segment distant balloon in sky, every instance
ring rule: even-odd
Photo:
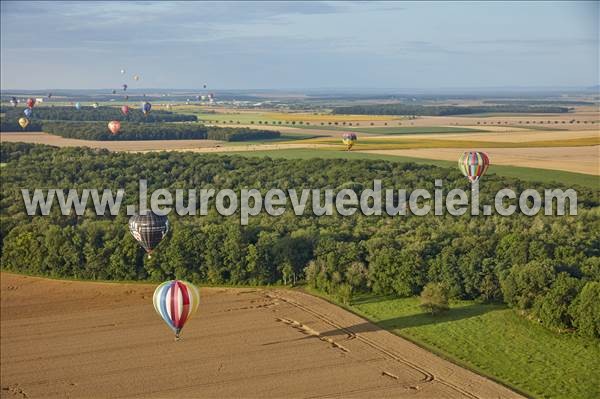
[[[135,81],[139,81],[140,80],[140,76],[138,75],[134,75],[133,78]]]
[[[463,174],[468,178],[471,183],[475,182],[481,178],[485,173],[489,167],[490,161],[488,154],[484,152],[476,151],[465,151],[461,156],[458,161],[459,168]]]
[[[126,73],[125,69],[121,69],[120,72],[122,75]]]
[[[153,296],[153,303],[156,311],[175,334],[175,341],[179,340],[181,330],[189,319],[196,313],[199,305],[199,289],[192,284],[188,282],[180,280],[170,280],[159,285],[156,289]]]
[[[18,103],[17,99],[15,98],[17,97],[12,97],[10,101],[11,105],[14,107],[16,107]]]
[[[205,84],[204,83],[203,88],[207,88],[207,85]]]
[[[26,102],[27,107],[32,108],[33,108],[36,102],[37,101],[33,98],[28,98]]]
[[[121,108],[121,113],[122,111],[123,115],[128,115],[129,111],[130,111],[130,107],[126,105],[123,105]]]
[[[148,102],[144,102],[141,108],[144,114],[146,115],[151,109],[151,104]]]
[[[357,135],[354,133],[344,133],[342,137],[342,141],[346,146],[348,151],[351,149],[357,140]]]
[[[120,131],[121,125],[119,121],[115,120],[112,121],[108,123],[108,128],[114,136],[115,135]]]
[[[28,118],[22,117],[18,120],[19,125],[24,129],[28,126],[29,122]]]
[[[124,84],[122,85],[123,91],[126,91],[128,87],[128,85],[126,84]]]
[[[23,110],[24,114],[27,118],[28,118],[32,116],[33,112],[31,108],[27,108]]]

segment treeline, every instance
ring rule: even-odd
[[[131,106],[127,116],[122,113],[119,106],[111,107],[103,106],[96,108],[89,106],[82,106],[79,111],[73,107],[57,106],[39,106],[33,108],[33,116],[28,119],[35,120],[66,121],[107,121],[114,120],[143,123],[166,122],[196,122],[198,118],[194,115],[186,115],[163,110],[152,110],[146,115],[140,110],[138,104]],[[14,120],[15,121],[24,116],[22,107],[15,108],[2,108],[8,121]]]
[[[16,118],[12,118],[0,117],[0,131],[3,132],[38,132],[42,131],[42,122],[35,120],[30,120],[28,125],[24,130],[18,123],[18,119],[25,116],[23,115]]]
[[[510,99],[506,100],[487,100],[481,101],[485,104],[512,105],[540,106],[541,105],[546,106],[563,105],[574,106],[578,106],[595,105],[595,103],[589,101],[567,100],[547,100]]]
[[[26,144],[2,143],[0,159],[8,164],[4,167],[0,206],[2,269],[58,277],[89,279],[142,280],[158,281],[179,277],[201,284],[263,284],[304,282],[348,302],[357,291],[406,296],[418,294],[429,281],[443,283],[453,298],[504,302],[553,329],[574,330],[589,336],[600,336],[600,225],[598,191],[577,186],[579,210],[577,216],[560,217],[515,215],[510,217],[440,216],[366,216],[358,212],[351,216],[295,216],[290,208],[278,218],[262,213],[251,218],[248,226],[240,226],[239,217],[223,217],[211,210],[207,216],[169,216],[173,229],[149,259],[127,231],[127,216],[97,216],[89,211],[83,216],[62,216],[56,206],[48,217],[26,215],[20,189],[43,187],[126,189],[123,207],[137,203],[137,179],[148,179],[150,192],[156,189],[197,188],[231,189],[256,188],[264,192],[271,188],[348,188],[359,190],[372,186],[373,179],[381,179],[384,187],[434,189],[433,179],[443,179],[445,190],[469,185],[456,169],[374,160],[281,160],[170,152],[166,153],[132,154],[77,148],[56,148]],[[509,187],[519,192],[529,187],[544,192],[541,186],[512,179],[501,178],[489,173],[481,183],[481,204],[491,203],[498,189]]]
[[[45,132],[63,137],[87,140],[110,141],[135,140],[171,140],[194,139],[204,139],[228,141],[235,141],[266,140],[280,137],[280,133],[275,131],[259,130],[254,130],[246,128],[228,128],[207,126],[196,123],[152,123],[154,124],[123,122],[118,134],[114,135],[109,131],[105,122],[60,122],[44,121],[40,129]]]
[[[551,106],[506,105],[465,106],[444,106],[401,104],[375,104],[371,105],[358,105],[337,107],[332,110],[333,114],[353,114],[376,115],[403,115],[426,116],[442,116],[472,114],[485,113],[567,113],[570,109],[565,107]]]

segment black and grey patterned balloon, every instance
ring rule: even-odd
[[[132,235],[150,255],[154,249],[166,235],[169,230],[169,224],[167,216],[160,216],[150,211],[143,215],[135,215],[130,218],[129,223],[129,228]]]

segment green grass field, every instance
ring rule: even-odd
[[[447,313],[437,316],[432,316],[420,310],[418,298],[391,298],[372,296],[364,296],[355,299],[349,309],[373,321],[379,325],[457,363],[489,376],[530,396],[542,398],[600,398],[600,341],[582,338],[569,334],[559,334],[548,330],[534,322],[518,315],[512,310],[500,305],[486,305],[468,301],[455,302]]]
[[[490,131],[478,128],[449,127],[447,126],[437,126],[423,127],[417,126],[379,127],[331,126],[310,125],[306,126],[302,125],[296,127],[309,130],[311,129],[340,131],[349,131],[366,134],[387,135],[418,134],[429,134],[452,133],[477,133],[488,132]]]
[[[373,154],[333,149],[329,150],[325,149],[286,149],[284,150],[237,152],[232,152],[226,153],[247,156],[267,156],[273,158],[298,159],[310,159],[314,158],[335,159],[362,159],[383,160],[401,162],[411,162],[419,164],[433,165],[443,167],[456,167],[456,162],[449,161],[415,158],[400,156]],[[579,185],[595,189],[600,189],[600,179],[596,176],[562,171],[520,167],[499,165],[493,165],[487,173],[490,174],[544,183],[558,183],[569,187],[573,185]]]
[[[363,137],[361,140],[359,137],[360,150],[399,149],[428,148],[491,148],[523,148],[546,147],[564,147],[587,146],[600,145],[600,137],[584,137],[571,139],[549,140],[545,140],[522,142],[475,141],[466,139],[458,140],[452,140],[436,138],[417,138],[381,137]],[[318,137],[310,142],[313,143],[341,145],[339,138],[325,137]]]

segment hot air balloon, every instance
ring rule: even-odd
[[[121,108],[121,113],[122,111],[123,115],[128,115],[130,109],[129,106],[125,105],[124,104]]]
[[[14,107],[16,107],[18,103],[17,99],[15,98],[17,97],[12,97],[10,101],[11,105]]]
[[[463,174],[468,178],[471,183],[475,182],[481,178],[484,175],[488,168],[490,163],[489,157],[487,153],[478,151],[465,151],[461,156],[458,161],[459,168]]]
[[[81,108],[81,106],[79,102],[76,102],[74,106],[77,110],[80,110]]]
[[[33,113],[31,108],[27,108],[23,110],[24,115],[28,118],[31,117],[32,113]]]
[[[169,231],[169,224],[167,216],[160,216],[150,211],[145,215],[135,215],[130,218],[129,223],[129,227],[130,231],[133,236],[147,252],[150,256],[155,247],[156,247]]]
[[[121,74],[125,74],[126,73],[125,69],[121,69],[120,72]]]
[[[203,88],[207,88],[207,85],[205,84],[204,83]]]
[[[96,109],[100,106],[99,105],[97,102],[94,102],[92,105],[93,108]]]
[[[28,118],[22,117],[18,120],[19,125],[24,129],[28,126],[29,122]]]
[[[149,112],[151,108],[151,104],[149,102],[145,102],[143,103],[141,108],[145,116],[148,112]]]
[[[34,98],[31,98],[27,99],[26,103],[27,107],[31,108],[35,105],[36,101]]]
[[[342,137],[342,141],[346,146],[348,151],[352,148],[354,144],[357,140],[357,135],[354,133],[344,133]]]
[[[179,340],[180,333],[186,322],[194,315],[198,308],[199,304],[199,290],[192,284],[188,282],[180,280],[170,280],[159,285],[156,289],[153,296],[153,303],[156,311],[170,328],[175,332],[175,341]]]
[[[124,84],[122,85],[123,91],[126,91],[128,86],[127,84]]]
[[[135,81],[139,81],[140,79],[139,75],[134,75],[133,78]]]
[[[121,125],[119,121],[115,120],[112,121],[108,123],[108,128],[114,136],[115,135],[120,131]]]

